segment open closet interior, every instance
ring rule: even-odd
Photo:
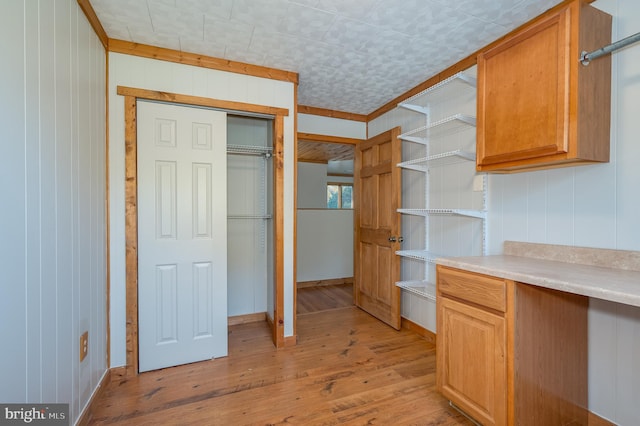
[[[273,170],[271,153],[273,145],[273,120],[265,118],[229,115],[227,121],[227,190],[228,262],[227,293],[229,324],[235,318],[252,318],[256,320],[265,313],[273,319],[274,257],[274,244],[272,212],[273,208]]]

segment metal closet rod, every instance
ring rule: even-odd
[[[263,156],[266,158],[271,158],[272,154],[272,148],[268,147],[248,145],[227,145],[227,154],[234,155],[242,155]]]
[[[267,152],[245,152],[231,151],[227,151],[228,156],[229,155],[235,155],[256,156],[263,156],[268,159],[272,157],[272,154]]]
[[[611,44],[596,50],[589,52],[583,51],[579,59],[584,66],[588,65],[591,61],[605,55],[613,52],[636,42],[640,41],[640,32],[635,34],[627,37]]]

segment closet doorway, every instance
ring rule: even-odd
[[[229,325],[258,321],[265,321],[267,317],[273,318],[273,292],[274,285],[273,178],[273,120],[264,118],[229,114],[227,120],[227,243],[228,259],[227,300]]]
[[[283,163],[284,119],[290,112],[286,109],[268,106],[240,103],[195,96],[118,86],[116,93],[124,98],[125,177],[125,219],[126,283],[126,364],[122,376],[135,376],[139,373],[138,270],[138,219],[137,120],[137,105],[139,101],[146,100],[215,109],[248,116],[269,117],[272,134],[273,164],[273,196],[269,198],[273,201],[272,222],[272,231],[274,235],[282,235],[284,231],[283,209],[284,203],[283,193],[284,171]],[[267,290],[273,295],[271,300],[268,299],[267,316],[271,315],[270,327],[274,345],[279,348],[284,346],[284,329],[282,319],[284,312],[283,290],[284,286],[284,245],[282,239],[272,238],[273,249],[272,272],[273,286]]]
[[[298,133],[297,160],[297,228],[296,239],[297,251],[296,286],[296,316],[325,310],[336,309],[353,305],[354,297],[353,293],[354,213],[353,171],[355,154],[355,146],[361,140],[322,135],[302,133]]]

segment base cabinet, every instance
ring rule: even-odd
[[[451,401],[456,401],[458,406],[474,418],[487,425],[506,424],[506,322],[504,317],[467,304],[446,298],[442,298],[440,304],[442,323],[438,325],[438,330],[447,330],[447,335],[438,350],[438,356],[442,356],[442,370],[440,388],[442,393]]]
[[[451,402],[482,425],[550,425],[587,424],[587,318],[588,298],[438,265],[437,272],[437,388]]]

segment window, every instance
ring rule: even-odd
[[[332,209],[353,209],[353,204],[352,196],[353,194],[353,184],[349,183],[327,183],[327,208]]]

